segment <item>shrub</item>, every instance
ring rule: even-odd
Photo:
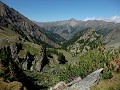
[[[102,78],[105,79],[109,79],[113,77],[112,74],[113,73],[109,70],[104,70],[103,73]]]
[[[60,64],[64,64],[68,61],[64,58],[66,57],[63,55],[64,54],[59,52],[58,56],[58,60]]]

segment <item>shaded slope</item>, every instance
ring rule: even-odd
[[[23,38],[28,41],[35,42],[37,42],[39,44],[43,42],[44,42],[50,45],[55,47],[59,47],[59,45],[52,41],[47,35],[44,29],[38,26],[31,21],[29,19],[22,15],[18,12],[12,8],[9,7],[1,2],[0,3],[0,22],[1,20],[0,25],[0,29],[4,30],[5,32],[5,28],[6,28],[15,32],[21,36]]]

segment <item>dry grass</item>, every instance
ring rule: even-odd
[[[12,31],[6,28],[3,30],[0,29],[0,48],[1,48],[10,44],[11,43],[18,42],[19,41],[19,37],[18,39],[19,35]]]
[[[26,90],[25,86],[24,88],[23,85],[19,82],[15,81],[11,82],[7,81],[5,82],[3,78],[0,78],[0,90]]]
[[[91,87],[91,90],[120,90],[120,73],[113,73],[113,77],[111,79],[107,80],[101,80],[98,85]]]

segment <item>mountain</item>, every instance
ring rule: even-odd
[[[106,43],[106,47],[110,47],[115,48],[113,47],[118,48],[120,45],[120,23],[118,23],[116,28],[114,29],[103,38],[103,42]]]
[[[72,55],[75,55],[79,53],[83,53],[88,51],[90,49],[91,50],[98,47],[98,46],[102,44],[102,40],[100,39],[102,39],[102,35],[98,34],[95,29],[96,28],[87,28],[85,29],[81,32],[78,34],[77,34],[71,39],[66,42],[63,43],[63,48],[65,48],[66,47],[68,51],[72,53]]]
[[[47,32],[41,27],[35,24],[30,20],[26,17],[21,14],[17,11],[12,8],[10,8],[10,7],[6,5],[1,2],[0,3],[0,33],[2,36],[1,35],[1,39],[3,42],[5,38],[9,39],[14,37],[16,36],[16,37],[18,36],[23,38],[28,41],[33,42],[40,44],[44,42],[45,43],[48,45],[53,46],[59,48],[57,47],[61,47],[55,42],[57,41],[59,40],[57,40],[52,37],[58,36],[57,37],[62,39],[59,41],[64,40],[58,35],[54,34],[49,34],[53,32]]]
[[[72,19],[63,21],[49,22],[35,22],[36,24],[42,27],[47,30],[58,34],[62,37],[68,40],[70,39],[75,35],[83,30],[83,29],[88,28],[95,28],[98,33],[103,34],[104,34],[104,35],[109,33],[110,32],[118,26],[116,23],[112,22],[108,22],[100,20],[93,20],[83,21],[79,21],[73,18]]]
[[[81,31],[73,36],[72,38],[63,43],[63,45],[62,45],[64,49],[68,50],[70,52],[74,55],[78,54],[79,53],[83,53],[89,50],[90,49],[94,49],[98,47],[104,46],[105,44],[105,47],[109,49],[110,48],[119,48],[120,46],[120,38],[119,40],[120,36],[120,24],[118,24],[120,23],[116,24],[116,28],[112,29],[109,33],[105,34],[99,32],[94,28],[86,28]]]

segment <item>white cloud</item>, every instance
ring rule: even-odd
[[[84,19],[84,21],[91,20],[96,20],[96,18],[94,17],[88,17]]]
[[[116,16],[109,17],[111,18],[107,18],[99,17],[100,18],[92,17],[88,17],[84,19],[84,21],[91,20],[101,20],[105,21],[110,22],[120,23],[120,16],[114,15]]]
[[[111,17],[106,20],[106,21],[111,22],[120,23],[120,16],[113,16]]]

